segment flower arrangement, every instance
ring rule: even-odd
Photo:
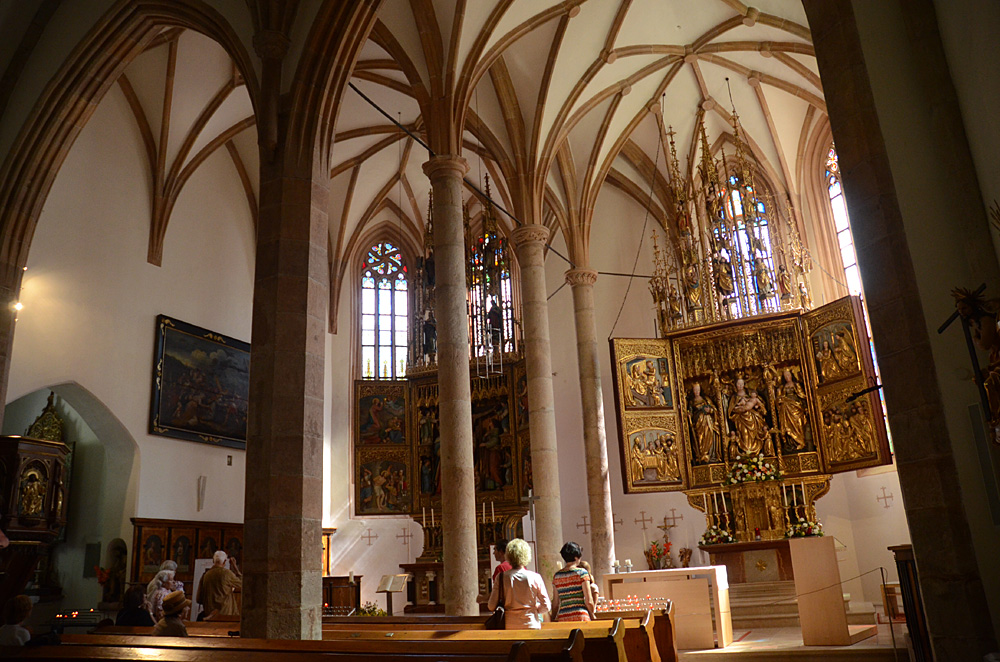
[[[110,577],[110,570],[103,568],[99,566],[94,566],[95,574],[99,585],[103,586],[107,582]]]
[[[379,607],[375,602],[366,602],[354,612],[354,616],[388,616],[387,612]]]
[[[670,541],[664,541],[662,544],[654,540],[648,549],[644,552],[649,568],[653,570],[664,568],[664,561],[668,558],[672,544]]]
[[[773,480],[777,480],[782,477],[777,466],[766,460],[763,453],[757,455],[738,455],[733,460],[726,483],[731,485],[749,482]]]
[[[727,531],[714,524],[705,531],[698,544],[703,545],[727,544],[736,542],[735,538]]]
[[[802,519],[800,518],[797,522],[793,524],[786,530],[786,538],[817,536],[823,536],[822,524],[818,522]]]

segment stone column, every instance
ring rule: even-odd
[[[533,495],[538,499],[535,503],[535,528],[537,568],[551,590],[551,580],[561,558],[558,552],[564,542],[561,525],[561,511],[556,428],[555,422],[548,312],[544,264],[544,248],[549,236],[549,230],[544,225],[525,225],[514,230],[512,237],[519,263],[522,312],[523,338],[526,360],[531,458],[533,479]]]
[[[593,286],[597,278],[597,272],[589,269],[573,269],[566,272],[566,282],[572,285],[584,430],[589,508],[591,521],[592,566],[598,581],[610,572],[614,556],[613,516],[612,512],[603,401],[594,306]]]
[[[328,292],[326,190],[321,179],[280,177],[262,181],[254,285],[245,501],[242,633],[253,638],[321,639],[321,546],[323,463],[324,361]]]
[[[468,170],[468,163],[459,156],[440,155],[431,158],[423,167],[430,180],[433,192],[435,263],[436,261],[435,316],[437,323],[437,348],[442,474],[442,507],[444,582],[443,597],[448,615],[478,615],[478,576],[475,495],[469,358],[469,339],[462,202],[462,178]]]

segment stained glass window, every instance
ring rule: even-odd
[[[825,174],[834,221],[836,235],[844,269],[847,287],[851,295],[862,295],[861,281],[845,202],[835,148],[831,145],[826,161]]]
[[[382,241],[370,247],[365,258],[361,282],[361,371],[364,379],[403,379],[406,371],[408,335],[408,305],[407,268],[398,247],[387,241]]]

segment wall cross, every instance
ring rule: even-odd
[[[361,535],[359,538],[366,539],[368,547],[372,545],[372,540],[379,538],[378,534],[373,534],[371,529],[368,527],[366,534]]]
[[[648,523],[652,524],[653,520],[651,517],[647,517],[644,510],[640,511],[641,517],[634,520],[634,522],[638,524],[641,522],[641,527],[643,531],[647,530],[646,524]]]
[[[883,485],[881,488],[882,492],[882,495],[876,497],[876,500],[883,503],[883,507],[886,509],[891,508],[890,503],[893,499],[893,494],[886,494],[886,489]]]
[[[590,525],[588,521],[588,516],[584,515],[582,518],[582,523],[577,523],[576,527],[579,529],[583,527],[583,533],[588,535]]]

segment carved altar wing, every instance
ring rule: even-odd
[[[674,379],[672,361],[672,341],[665,339],[634,339],[620,338],[611,340],[612,364],[615,370],[614,389],[618,426],[623,485],[626,493],[659,492],[679,491],[689,488],[687,445],[681,432],[676,410],[677,395],[674,390]]]
[[[805,348],[815,393],[824,472],[835,473],[888,464],[892,461],[879,389],[858,395],[877,383],[870,345],[865,328],[863,308],[859,297],[848,296],[802,315]]]

